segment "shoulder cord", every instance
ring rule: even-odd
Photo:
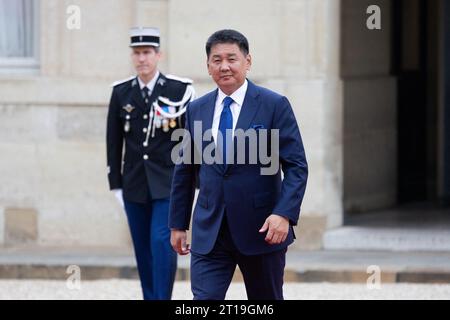
[[[187,85],[183,98],[178,102],[174,102],[164,97],[160,97],[153,103],[149,113],[149,124],[147,130],[146,138],[143,144],[145,148],[148,144],[148,141],[151,133],[152,139],[155,135],[155,123],[156,117],[155,115],[157,111],[166,118],[173,119],[179,117],[186,112],[187,107],[187,103],[193,101],[195,97],[195,91],[192,85]],[[163,110],[158,104],[158,100],[167,105],[173,107],[181,107],[179,111],[175,113],[169,113]]]

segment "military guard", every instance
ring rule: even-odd
[[[132,238],[144,299],[170,299],[177,265],[177,257],[170,244],[170,232],[168,225],[169,198],[174,165],[171,158],[172,149],[178,141],[171,142],[171,133],[176,129],[184,126],[184,114],[187,104],[194,99],[195,94],[191,80],[163,74],[158,70],[158,62],[160,58],[160,31],[156,28],[140,28],[130,29],[132,58],[137,75],[127,79],[114,83],[107,119],[107,156],[109,185],[125,209]]]

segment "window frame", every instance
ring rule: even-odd
[[[0,57],[0,75],[9,74],[38,74],[40,70],[40,0],[33,0],[33,9],[32,7],[33,13],[33,57]]]

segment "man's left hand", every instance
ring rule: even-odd
[[[288,234],[289,228],[289,221],[287,218],[274,214],[272,214],[266,219],[264,224],[259,231],[261,233],[268,231],[265,240],[267,242],[270,244],[278,244],[283,243],[286,239]]]

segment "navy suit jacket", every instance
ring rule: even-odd
[[[242,254],[249,255],[263,254],[283,249],[293,242],[295,237],[292,226],[297,224],[300,208],[305,191],[308,172],[304,149],[298,125],[289,102],[287,98],[269,90],[258,86],[248,80],[248,87],[236,127],[236,129],[279,129],[279,151],[277,155],[284,177],[282,181],[279,167],[274,175],[261,175],[261,168],[269,166],[258,161],[252,165],[246,157],[246,164],[228,164],[225,170],[222,164],[194,164],[182,163],[176,165],[172,182],[171,197],[169,216],[169,228],[181,230],[189,230],[196,183],[199,187],[199,194],[192,216],[192,253],[207,254],[213,249],[225,212],[232,238],[236,247]],[[203,132],[211,128],[218,90],[216,89],[191,103],[186,113],[186,130],[194,137],[194,121],[201,121]],[[270,245],[264,240],[267,233],[258,233],[267,218],[272,213],[288,218],[290,222],[289,234],[285,242],[277,245]],[[204,142],[197,144],[193,143],[182,149],[180,154],[188,154],[192,161],[195,153],[202,155],[205,147],[212,142]],[[246,145],[246,152],[253,146]],[[257,130],[258,138],[261,133]]]

